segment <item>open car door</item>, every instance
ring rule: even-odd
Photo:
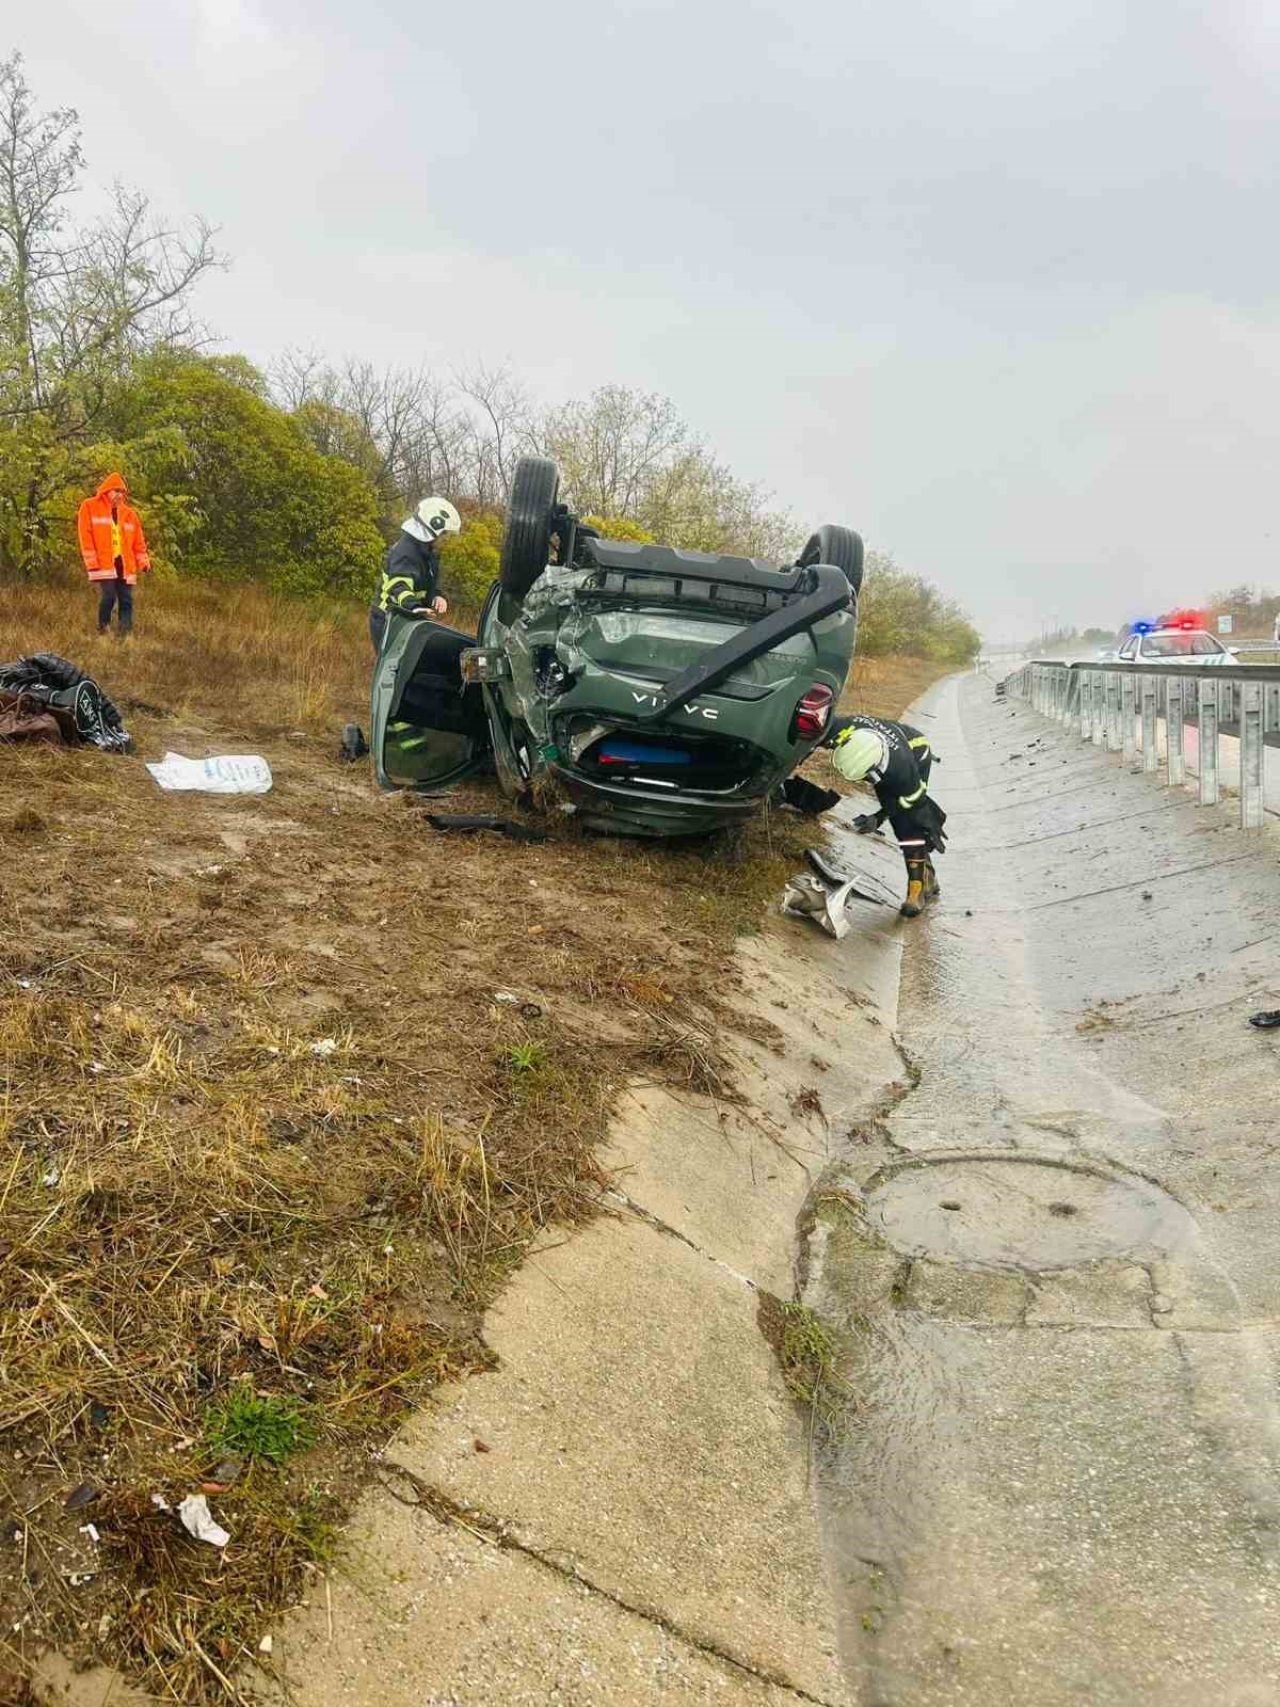
[[[459,663],[460,653],[476,644],[472,637],[428,619],[407,617],[391,612],[374,670],[371,699],[371,746],[378,782],[384,788],[435,791],[488,764],[492,752],[481,688],[463,683]]]

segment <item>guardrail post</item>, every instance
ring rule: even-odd
[[[1219,725],[1232,722],[1231,683],[1227,681],[1218,681],[1217,687],[1216,705]]]
[[[1136,735],[1135,726],[1136,712],[1135,695],[1136,681],[1134,675],[1126,674],[1121,679],[1121,747],[1126,765],[1132,764],[1136,754]]]
[[[1142,766],[1143,773],[1154,773],[1158,767],[1156,703],[1157,699],[1156,678],[1151,674],[1146,674],[1141,679]]]
[[[1199,799],[1201,805],[1214,805],[1219,801],[1218,730],[1218,689],[1220,684],[1201,680],[1198,685],[1198,723]]]
[[[1280,683],[1267,683],[1264,687],[1265,702],[1264,723],[1264,734],[1280,731]]]
[[[1078,719],[1079,737],[1082,742],[1087,742],[1091,739],[1092,699],[1092,684],[1090,671],[1081,670],[1078,674]]]
[[[1168,679],[1166,694],[1166,731],[1167,777],[1169,786],[1182,786],[1185,781],[1184,711],[1184,682],[1181,676]]]
[[[1240,730],[1240,776],[1241,828],[1258,829],[1264,825],[1264,745],[1262,723],[1262,695],[1260,682],[1241,683]]]
[[[1093,677],[1092,713],[1091,724],[1091,738],[1094,745],[1102,746],[1104,737],[1104,711],[1103,694],[1105,679],[1104,672],[1094,671]]]
[[[1103,730],[1105,751],[1116,752],[1120,750],[1121,721],[1119,700],[1120,686],[1120,678],[1113,674],[1106,674],[1103,679],[1104,699],[1104,709]]]

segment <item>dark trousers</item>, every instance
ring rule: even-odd
[[[113,608],[118,604],[118,626],[121,634],[131,633],[133,614],[133,589],[125,580],[122,572],[117,571],[116,579],[109,581],[99,582],[100,598],[98,616],[98,628],[100,633],[105,632],[110,626]]]

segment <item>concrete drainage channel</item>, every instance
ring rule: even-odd
[[[1182,1707],[1280,1701],[1280,1260],[1273,1232],[1280,1191],[1273,1117],[1276,1056],[1245,1021],[1277,989],[1275,832],[1240,831],[1235,814],[1091,756],[1028,710],[993,704],[989,683],[951,679],[916,710],[946,764],[938,790],[951,815],[944,906],[906,939],[899,1032],[912,1084],[824,1175],[810,1202],[806,1298],[834,1332],[836,1411],[819,1481],[846,1670],[858,1701],[885,1707],[1036,1702],[1036,1707]]]

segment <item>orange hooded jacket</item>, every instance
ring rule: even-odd
[[[131,586],[136,584],[138,571],[149,571],[151,566],[139,517],[127,501],[118,504],[114,519],[107,493],[116,488],[128,494],[123,475],[112,471],[101,482],[94,495],[80,504],[77,521],[79,541],[86,570],[91,581],[111,580],[116,578],[116,559],[119,558],[125,581]]]

